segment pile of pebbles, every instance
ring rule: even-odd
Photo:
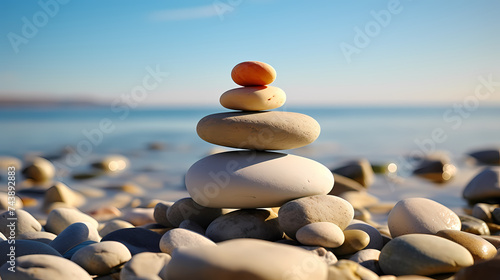
[[[498,150],[479,151],[471,155],[486,166],[464,187],[463,196],[471,205],[469,215],[460,215],[438,202],[422,197],[405,198],[393,205],[378,204],[378,199],[366,192],[374,179],[372,167],[367,160],[354,161],[332,170],[313,160],[272,150],[284,150],[306,146],[319,137],[320,125],[310,116],[292,112],[270,111],[285,104],[286,95],[280,88],[269,86],[275,79],[277,72],[269,65],[261,62],[249,61],[237,65],[232,72],[232,79],[242,87],[227,91],[220,98],[221,105],[233,111],[209,115],[200,120],[197,129],[198,135],[207,142],[237,149],[208,156],[193,164],[186,174],[186,186],[190,196],[173,202],[157,200],[125,210],[109,205],[88,213],[78,210],[86,198],[59,181],[45,191],[43,204],[39,208],[49,214],[45,220],[37,219],[23,208],[21,198],[15,206],[16,229],[13,233],[10,226],[13,216],[8,210],[0,215],[0,279],[266,279],[309,279],[313,280],[370,279],[388,280],[393,279],[499,279],[500,255],[496,252],[500,245],[500,173]],[[25,168],[26,177],[45,179],[53,177],[54,169],[47,160],[40,159]],[[452,176],[450,167],[432,160],[434,168],[426,173],[420,165],[418,174],[433,174],[426,176],[437,183]],[[381,225],[371,220],[371,214],[387,211],[387,225]],[[8,209],[8,197],[3,192],[0,196],[0,209]],[[114,159],[122,164],[110,164],[116,169],[128,165],[123,159]]]

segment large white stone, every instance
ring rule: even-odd
[[[280,153],[251,151],[234,151],[215,154],[204,158],[193,164],[186,174],[186,187],[193,200],[202,206],[228,208],[252,208],[280,206],[288,201],[302,197],[328,193],[332,188],[334,181],[332,173],[323,165],[315,161],[302,157]]]
[[[401,235],[414,233],[435,234],[441,230],[448,229],[461,230],[461,222],[458,216],[453,211],[441,204],[432,200],[425,198],[407,198],[398,202],[391,211],[388,217],[388,226],[392,237],[394,238]]]

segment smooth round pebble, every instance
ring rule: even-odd
[[[360,220],[354,220],[344,229],[347,230],[351,230],[355,229],[364,231],[368,234],[370,238],[370,242],[366,247],[366,249],[374,249],[381,250],[384,245],[383,237],[382,236],[380,232],[374,227]]]
[[[171,254],[176,249],[185,247],[192,248],[197,248],[205,246],[217,246],[214,242],[204,236],[189,230],[178,228],[170,230],[163,235],[159,243],[160,249],[163,253]]]
[[[457,243],[464,247],[470,252],[476,263],[482,261],[490,259],[494,257],[497,253],[497,249],[489,242],[477,235],[466,232],[454,230],[440,230],[436,235],[447,239]]]
[[[125,211],[124,212],[121,218],[122,219],[136,226],[140,226],[156,222],[154,218],[154,208],[132,208]]]
[[[187,229],[202,235],[205,235],[206,232],[205,229],[195,222],[191,220],[185,220],[180,223],[179,228]]]
[[[319,222],[330,222],[336,224],[342,231],[346,228],[352,220],[354,216],[354,210],[351,204],[339,197],[327,195],[314,195],[293,200],[288,202],[281,206],[278,215],[279,224],[286,234],[290,237],[295,239],[295,235],[298,229],[308,224]]]
[[[461,223],[461,230],[467,232],[479,235],[490,235],[490,231],[488,226],[487,223],[482,220],[466,215],[461,215],[459,216]]]
[[[341,256],[353,254],[357,252],[366,248],[370,242],[370,237],[366,232],[361,230],[354,229],[352,230],[345,230],[344,232],[345,240],[343,244],[339,247],[332,250],[336,256]]]
[[[26,166],[23,170],[22,173],[26,178],[31,179],[36,182],[44,182],[52,180],[55,175],[55,171],[56,171],[54,166],[51,162],[44,158],[38,157],[34,157]]]
[[[39,231],[41,232],[28,232],[21,234],[17,236],[16,237],[17,240],[28,240],[40,242],[47,244],[47,245],[58,236],[54,234],[49,232],[45,232]]]
[[[65,228],[74,223],[79,222],[88,222],[96,228],[98,227],[98,223],[95,219],[84,213],[83,213],[77,209],[67,208],[56,208],[49,213],[45,227],[44,227],[46,231],[51,232],[55,234],[61,233]]]
[[[169,202],[163,201],[157,203],[154,208],[154,211],[153,215],[156,222],[157,223],[162,225],[166,227],[175,227],[170,222],[167,217],[167,212],[168,208],[172,206],[175,202]]]
[[[110,155],[103,157],[101,160],[94,163],[93,164],[94,167],[101,169],[108,172],[119,172],[125,170],[130,164],[129,160],[125,157],[121,155]]]
[[[493,205],[488,204],[484,203],[478,203],[473,206],[472,211],[472,216],[485,222],[492,222],[492,212],[496,207]]]
[[[3,264],[7,262],[12,260],[16,261],[16,259],[20,257],[25,255],[42,254],[48,255],[61,256],[57,251],[48,245],[41,242],[34,241],[28,240],[16,240],[15,244],[8,241],[4,241],[0,242],[0,263]],[[11,250],[13,246],[16,250]]]
[[[461,230],[461,223],[459,218],[453,211],[441,204],[432,200],[425,198],[408,198],[399,201],[390,212],[388,218],[388,225],[392,238],[397,237],[405,234],[418,233],[436,234],[438,231],[448,229]]]
[[[242,87],[229,90],[222,94],[219,101],[222,106],[228,109],[250,111],[260,111],[269,110],[281,107],[286,102],[286,95],[284,91],[277,87],[269,86],[254,86],[250,87]]]
[[[222,242],[216,246],[180,249],[172,255],[172,259],[167,266],[167,279],[179,280],[188,279],[206,280],[219,279],[251,279],[268,280],[281,279],[310,280],[327,279],[327,264],[318,256],[303,249],[292,246],[254,239],[235,239]]]
[[[155,253],[146,252],[134,255],[123,267],[120,272],[120,280],[153,279],[158,279],[160,272],[168,263],[171,259],[170,255],[163,253]]]
[[[99,242],[100,238],[96,228],[91,224],[87,222],[78,222],[72,224],[62,231],[49,245],[60,253],[64,255],[66,251],[81,243],[85,241],[92,241]]]
[[[13,235],[17,236],[24,233],[33,232],[38,232],[42,230],[41,224],[28,212],[22,209],[18,209],[14,211],[6,211],[0,215],[0,231],[7,237],[11,236],[11,229],[14,229],[15,234]],[[15,227],[11,227],[13,222],[10,218],[18,218],[15,222]],[[16,215],[9,215],[13,212]]]
[[[238,64],[232,69],[231,74],[232,80],[236,83],[242,86],[262,86],[267,85],[271,83],[275,80],[276,76],[276,72],[274,68],[268,64],[263,62],[255,61],[246,61]]]
[[[357,252],[348,259],[351,260],[376,273],[380,275],[382,272],[378,264],[379,259],[380,255],[380,251],[375,249],[364,249]]]
[[[75,252],[71,258],[72,261],[79,265],[92,275],[105,275],[111,273],[114,268],[130,260],[131,259],[131,255],[128,249],[121,243],[113,241],[103,241],[105,242],[96,243],[86,246]]]
[[[308,224],[302,227],[297,231],[296,236],[297,241],[305,245],[320,246],[330,248],[336,248],[340,246],[344,243],[344,236],[343,232],[336,224],[328,222],[318,222],[314,223]]]
[[[233,151],[211,155],[200,160],[191,166],[186,175],[186,187],[193,200],[204,206],[210,207],[233,208],[260,208],[281,206],[288,201],[302,197],[328,193],[333,185],[333,176],[328,168],[317,162],[303,157],[287,154],[271,152],[245,151]]]
[[[243,112],[228,112],[212,114],[204,117],[198,122],[196,130],[199,137],[208,142],[217,145],[235,148],[262,150],[279,150],[292,149],[302,147],[312,143],[317,139],[320,133],[320,126],[315,119],[307,115],[293,112],[275,111],[264,111],[252,112],[247,111]]]
[[[86,271],[78,265],[71,261],[58,256],[48,255],[45,254],[41,255],[29,255],[21,256],[16,259],[16,271],[12,272],[8,270],[11,266],[7,262],[0,267],[0,275],[3,280],[22,280],[45,279],[60,279],[83,280],[90,280],[92,279]]]
[[[212,222],[208,227],[206,231],[206,236],[215,242],[219,242],[239,238],[252,238],[273,241],[283,238],[283,233],[278,222],[278,215],[272,211],[264,209],[242,209],[240,210],[234,211],[219,217]]]
[[[108,234],[101,239],[101,242],[106,241],[116,241],[121,243],[125,245],[129,250],[132,255],[144,252],[161,252],[159,246],[160,240],[162,236],[150,230],[141,228],[125,228],[116,230]]]
[[[463,191],[463,197],[470,202],[474,203],[477,202],[496,203],[500,202],[500,167],[488,167],[476,175],[466,186]]]
[[[444,273],[452,273],[457,271],[464,267],[472,265],[474,261],[472,256],[467,249],[456,243],[447,239],[433,235],[425,234],[407,234],[395,238],[385,245],[381,252],[379,260],[379,264],[382,270],[385,274],[400,275],[421,275],[425,276]]]
[[[204,228],[208,227],[211,222],[217,218],[222,215],[222,209],[203,206],[194,201],[191,197],[178,199],[174,204],[169,207],[166,213],[168,221],[174,226],[177,227],[185,220],[191,220],[197,223]]]
[[[78,207],[82,205],[85,201],[85,197],[79,193],[71,189],[66,185],[60,182],[56,182],[55,184],[45,191],[44,198],[44,202],[43,207],[48,208],[52,204],[56,202],[62,202],[69,206]]]
[[[135,226],[130,223],[126,221],[120,220],[113,220],[106,222],[103,227],[99,230],[99,235],[103,237],[114,231],[121,229],[128,228],[132,228]]]

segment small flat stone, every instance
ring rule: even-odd
[[[292,246],[254,239],[235,239],[222,242],[215,246],[182,249],[175,251],[170,262],[167,266],[167,279],[183,279],[212,280],[216,274],[218,279],[251,279],[268,280],[281,279],[310,280],[327,279],[327,264],[319,257],[303,249]]]
[[[204,236],[189,230],[179,228],[175,228],[165,233],[162,237],[159,244],[161,251],[165,253],[170,254],[176,249],[187,247],[188,248],[197,248],[205,246],[217,246],[214,242]]]
[[[374,227],[362,221],[354,219],[350,224],[351,225],[347,226],[345,230],[361,230],[365,232],[369,235],[370,239],[370,240],[369,244],[364,248],[369,249],[374,249],[381,250],[384,245],[383,237],[382,236],[380,232]]]
[[[101,236],[105,236],[112,232],[121,229],[128,228],[132,228],[135,226],[130,223],[126,221],[120,220],[112,220],[110,221],[105,223],[103,227],[99,230],[99,235]]]
[[[16,236],[16,239],[21,240],[28,240],[40,242],[47,244],[47,245],[53,240],[57,237],[55,234],[48,232],[43,232],[39,231],[41,232],[27,232]]]
[[[469,251],[462,246],[454,242],[441,237],[425,234],[407,234],[392,239],[381,251],[379,262],[380,267],[385,274],[390,274],[398,276],[403,275],[421,275],[425,276],[444,273],[450,273],[455,272],[474,263],[473,258]]]
[[[456,173],[456,167],[450,163],[448,158],[445,156],[430,156],[419,160],[417,167],[413,170],[413,174],[439,184],[444,183],[448,181],[454,177]]]
[[[163,253],[155,253],[145,252],[133,256],[131,260],[127,262],[121,270],[120,275],[120,280],[153,279],[157,279],[160,275],[160,271],[168,264],[171,259],[170,255]]]
[[[105,275],[111,273],[113,268],[117,267],[122,264],[123,264],[131,259],[131,255],[128,249],[121,243],[113,241],[103,241],[105,242],[96,243],[86,246],[75,252],[70,260],[79,265],[92,275]]]
[[[229,90],[223,93],[220,98],[220,103],[223,107],[234,110],[253,111],[260,111],[269,110],[281,107],[286,102],[286,95],[284,91],[277,87],[269,86],[253,86],[251,87],[242,87]]]
[[[262,86],[267,85],[271,83],[275,80],[276,76],[276,72],[274,68],[268,64],[263,62],[255,61],[246,61],[238,64],[233,68],[231,72],[231,76],[234,82],[240,85],[245,86]]]
[[[297,231],[296,236],[297,241],[305,245],[320,246],[330,248],[336,248],[340,246],[344,243],[344,236],[343,232],[336,224],[328,222],[318,222],[314,223],[308,224],[302,227]]]
[[[310,144],[316,140],[320,133],[320,126],[315,119],[309,116],[295,112],[269,111],[248,112],[228,112],[212,114],[204,117],[198,122],[197,129],[198,136],[202,139],[210,143],[222,146],[236,148],[262,150],[281,150],[298,148]]]
[[[91,224],[96,228],[98,228],[98,223],[95,219],[84,213],[83,213],[77,209],[67,208],[58,208],[53,210],[49,213],[45,227],[45,230],[52,233],[57,234],[61,233],[65,228],[74,223],[79,222],[87,222]]]
[[[370,237],[366,232],[361,230],[354,229],[352,230],[344,230],[345,242],[339,247],[332,250],[336,256],[343,256],[353,254],[357,252],[366,248],[370,242]]]
[[[215,154],[204,158],[193,164],[186,174],[186,187],[193,200],[201,205],[209,207],[236,208],[260,208],[281,206],[288,201],[302,197],[328,193],[333,185],[333,175],[326,167],[315,161],[303,157],[287,154],[271,152],[245,151],[235,151]]]
[[[484,279],[488,279],[495,280],[499,279],[499,272],[498,270],[500,266],[500,254],[497,254],[495,257],[489,260],[477,263],[471,266],[465,268],[461,270],[456,274],[454,279],[457,280]]]
[[[448,208],[437,202],[426,198],[407,198],[398,202],[391,211],[388,217],[388,224],[392,238],[402,235],[413,233],[421,233],[436,234],[439,230],[449,229],[460,230],[461,224],[459,217],[452,211]]]
[[[208,227],[211,222],[217,218],[222,215],[222,209],[220,208],[205,207],[197,203],[191,198],[183,198],[178,200],[172,205],[167,209],[166,216],[170,224],[177,228],[184,220],[191,220],[197,223],[204,228]]]
[[[468,183],[463,192],[463,197],[470,202],[475,203],[475,202],[496,203],[500,202],[500,167],[489,167],[491,168],[486,168],[478,174]]]
[[[480,150],[469,153],[469,155],[475,159],[478,163],[492,165],[500,165],[500,149],[496,148],[494,149],[490,149]]]
[[[72,224],[62,231],[49,245],[63,255],[70,249],[79,244],[85,241],[92,241],[99,242],[100,238],[96,228],[91,224],[87,222],[78,222]]]
[[[471,254],[474,259],[475,263],[493,258],[497,254],[497,249],[490,243],[484,239],[477,235],[461,231],[453,230],[440,230],[436,235],[447,239],[457,243],[461,245],[467,249]]]
[[[83,280],[93,280],[90,276],[83,268],[71,261],[58,256],[48,255],[27,255],[16,258],[16,269],[14,273],[8,270],[11,266],[7,263],[3,264],[0,268],[0,275],[3,280],[21,280],[44,279],[60,279]]]
[[[52,180],[55,175],[55,167],[51,162],[44,158],[38,157],[34,157],[26,166],[23,170],[22,173],[26,178],[31,179],[36,182],[41,182],[39,183],[46,182]]]
[[[132,255],[144,252],[161,252],[159,246],[160,240],[162,236],[150,230],[145,229],[141,228],[125,228],[123,229],[116,230],[108,234],[101,239],[101,242],[106,241],[116,241],[121,243],[125,245],[129,250]]]
[[[327,194],[331,195],[335,195],[338,196],[343,193],[345,192],[352,191],[364,191],[367,189],[366,188],[353,179],[337,174],[334,173],[335,184],[331,191]]]
[[[333,173],[342,175],[356,181],[357,182],[366,188],[370,187],[373,183],[375,178],[373,170],[370,163],[367,159],[361,159],[359,160],[346,162],[343,165],[332,170]]]
[[[348,202],[341,198],[335,196],[325,195],[314,195],[293,200],[286,203],[280,208],[278,215],[279,224],[284,231],[289,237],[294,238],[297,230],[306,225],[317,222],[330,222],[336,224],[340,229],[344,230],[352,220],[354,215],[354,209]]]
[[[212,222],[208,227],[206,231],[206,236],[215,242],[219,242],[239,238],[252,238],[273,241],[283,238],[283,233],[278,222],[278,215],[272,211],[264,209],[242,209],[240,210],[234,211],[219,217]]]
[[[24,233],[33,232],[37,232],[41,231],[42,227],[41,225],[31,214],[24,210],[20,209],[14,211],[15,215],[14,216],[10,215],[10,211],[6,211],[0,215],[0,232],[4,234],[7,237],[13,235],[17,236]],[[9,227],[13,221],[9,219],[16,218],[18,219],[15,222],[15,234],[11,234],[11,227]]]
[[[487,223],[482,220],[466,215],[461,215],[459,216],[461,223],[461,229],[462,231],[471,233],[479,235],[489,235],[490,233],[489,227],[488,227]]]
[[[28,240],[16,240],[15,243],[9,243],[9,241],[4,241],[0,242],[0,252],[2,252],[0,255],[0,263],[3,264],[7,262],[12,260],[16,261],[16,259],[22,256],[29,255],[37,254],[52,255],[61,257],[61,255],[54,249],[48,245],[41,242],[34,241]],[[10,248],[14,245],[15,249],[13,252]]]

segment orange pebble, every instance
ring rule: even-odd
[[[267,85],[271,83],[275,80],[276,76],[276,72],[273,67],[266,63],[255,61],[248,61],[237,64],[232,70],[231,76],[234,82],[242,86],[262,86]]]

